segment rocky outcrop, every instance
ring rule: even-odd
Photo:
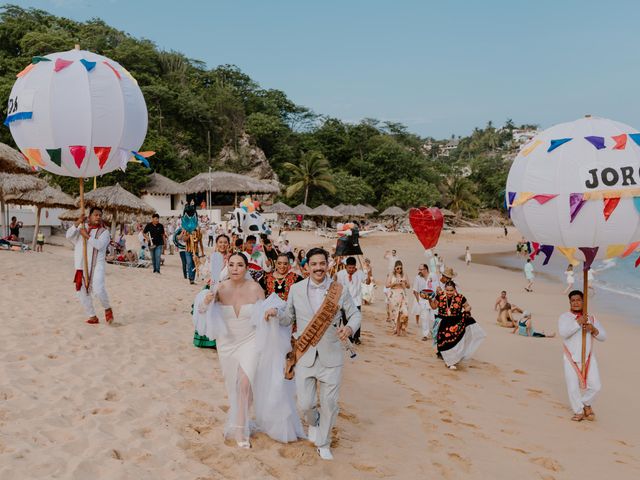
[[[237,142],[237,148],[231,145],[223,147],[217,158],[217,164],[220,169],[244,174],[257,179],[278,182],[278,177],[271,167],[264,152],[257,146],[252,143],[248,134],[244,133]]]

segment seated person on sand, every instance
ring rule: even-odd
[[[127,250],[127,252],[125,256],[126,262],[133,264],[137,263],[138,262],[138,258],[136,253],[131,250]]]
[[[547,335],[543,332],[538,332],[533,329],[532,321],[530,312],[524,311],[521,318],[517,323],[517,326],[514,326],[512,333],[516,333],[517,330],[519,335],[530,337],[547,338],[551,338],[555,337],[555,332]]]
[[[509,303],[507,297],[506,291],[502,291],[500,296],[497,299],[494,308],[498,312],[497,323],[501,326],[507,328],[514,328],[517,324],[517,323],[512,316],[513,313],[523,313],[523,311],[518,307]]]

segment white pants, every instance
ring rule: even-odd
[[[587,388],[581,391],[578,376],[569,360],[565,357],[563,357],[565,377],[570,404],[573,411],[576,415],[582,413],[585,406],[591,406],[597,393],[601,390],[601,385],[597,361],[594,354],[592,355],[587,378]]]
[[[105,310],[110,308],[110,301],[105,286],[104,273],[98,271],[97,267],[92,278],[91,294],[97,296]],[[92,295],[88,294],[83,283],[80,290],[76,292],[77,296],[85,310],[87,316],[92,317],[96,316],[95,309],[93,303]]]
[[[312,426],[317,426],[316,446],[329,448],[331,443],[331,430],[334,425],[339,411],[338,398],[342,375],[342,366],[334,367],[324,367],[316,357],[314,364],[310,367],[296,366],[295,375],[298,403],[308,424]],[[319,407],[317,391],[319,387]]]
[[[422,334],[423,337],[431,337],[431,330],[434,323],[434,312],[429,306],[425,306],[421,305],[420,314],[420,319]]]

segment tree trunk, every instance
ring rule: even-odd
[[[39,206],[38,205],[36,212],[36,218],[33,236],[32,244],[31,249],[35,250],[38,232],[40,224],[41,211],[41,207]]]
[[[112,223],[110,231],[111,235],[111,239],[115,241],[115,237],[117,232],[117,211],[114,211],[113,214],[112,219]]]
[[[1,196],[0,199],[0,209],[2,216],[0,223],[2,225],[2,229],[0,232],[0,237],[3,237],[8,235],[7,225],[6,218],[6,205],[3,198]]]
[[[305,187],[305,194],[304,201],[304,205],[307,205],[308,195],[309,187],[308,183]]]

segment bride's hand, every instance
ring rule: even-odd
[[[277,309],[273,308],[271,308],[265,312],[265,318],[264,316],[265,321],[269,321],[271,317],[273,317],[277,316]]]

